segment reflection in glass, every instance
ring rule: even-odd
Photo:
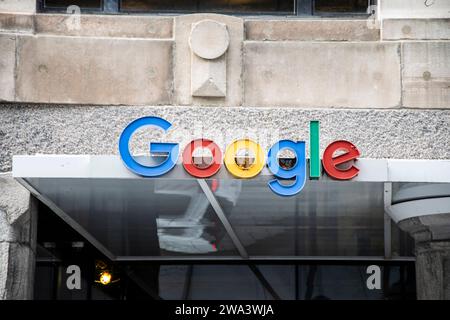
[[[224,255],[237,256],[235,248],[195,179],[178,180],[130,179],[30,179],[30,183],[46,195],[55,205],[76,222],[81,233],[86,232],[94,238],[114,256],[146,256],[153,257],[169,255]],[[224,187],[217,194],[227,206],[232,206],[240,188]],[[225,185],[235,183],[231,180],[223,183]]]
[[[39,204],[38,211],[36,268],[35,275],[35,299],[92,300],[184,299],[189,300],[201,299],[310,300],[357,299],[415,299],[415,274],[413,261],[389,262],[360,261],[330,262],[319,261],[297,262],[279,260],[265,264],[240,261],[236,264],[197,262],[191,264],[181,261],[173,262],[169,264],[140,261],[138,256],[134,261],[111,261],[46,206]],[[81,290],[69,290],[66,285],[67,266],[78,265],[81,271]],[[371,290],[367,287],[367,267],[374,264],[381,266],[381,289]],[[104,265],[102,270],[109,270],[116,280],[107,285],[97,283],[99,260]]]
[[[242,182],[242,189],[237,203],[227,214],[230,221],[237,234],[251,256],[382,256],[384,252],[383,227],[384,206],[383,201],[383,183],[351,182],[309,181],[300,194],[295,197],[280,197],[267,190],[267,184],[261,181],[249,180]]]
[[[202,256],[240,256],[212,206],[195,179],[50,179],[34,178],[27,180],[30,184],[59,208],[58,214],[67,216],[74,221],[78,232],[89,235],[115,257]],[[257,257],[283,256],[320,257],[336,256],[349,257],[384,256],[384,214],[383,183],[346,181],[309,181],[300,194],[294,197],[281,197],[271,192],[267,185],[267,178],[246,180],[232,179],[219,180],[213,179],[207,181],[236,234],[250,256]],[[412,256],[414,246],[407,238],[403,242],[393,228],[393,256]]]
[[[222,228],[213,228],[221,223],[217,220],[209,201],[203,193],[199,189],[197,182],[193,180],[174,185],[173,181],[165,180],[157,180],[155,183],[155,194],[162,195],[183,195],[189,198],[187,205],[183,211],[174,211],[165,213],[157,218],[158,234],[161,249],[173,252],[192,254],[204,254],[213,253],[219,251],[218,246],[222,243],[221,239],[224,235]],[[222,205],[227,208],[235,203],[240,190],[239,185],[234,181],[221,181],[220,188],[216,191],[216,196],[222,198]],[[224,244],[225,248],[229,247],[229,244]]]

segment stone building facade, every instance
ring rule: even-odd
[[[436,0],[428,7],[423,1],[389,0],[379,1],[376,14],[366,18],[324,18],[310,19],[273,16],[236,16],[206,13],[175,15],[73,15],[37,12],[36,0],[0,0],[0,299],[32,299],[35,240],[36,199],[11,177],[12,155],[31,154],[117,154],[117,141],[122,129],[133,119],[150,114],[163,117],[189,133],[200,122],[204,136],[212,136],[218,131],[238,131],[243,128],[275,130],[283,137],[295,139],[307,136],[308,121],[315,118],[323,123],[322,148],[335,139],[344,138],[356,143],[366,158],[409,159],[450,159],[450,3],[445,0]],[[416,217],[399,224],[416,239],[417,294],[420,299],[450,299],[450,222],[450,212],[425,219]],[[182,144],[188,142],[185,137],[177,137]]]

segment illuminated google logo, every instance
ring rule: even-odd
[[[275,178],[267,183],[269,187],[274,193],[283,196],[290,196],[298,194],[304,188],[307,173],[306,146],[305,141],[280,140],[271,147],[267,153],[262,148],[259,144],[249,139],[239,139],[227,146],[224,155],[216,142],[205,139],[196,139],[187,144],[182,153],[182,161],[184,169],[192,176],[196,178],[208,178],[214,176],[220,169],[223,163],[228,171],[236,178],[249,179],[258,175],[266,165]],[[310,121],[310,169],[309,175],[310,179],[319,179],[321,174],[321,164],[328,176],[338,180],[345,180],[352,179],[358,174],[359,170],[351,161],[356,160],[361,154],[353,143],[343,140],[335,141],[328,145],[324,151],[322,162],[320,158],[319,121]],[[141,176],[148,177],[157,177],[165,174],[174,168],[179,157],[180,149],[178,143],[150,143],[150,153],[164,154],[165,160],[155,165],[145,165],[135,160],[129,149],[129,143],[134,132],[143,126],[153,126],[167,131],[171,126],[170,122],[158,117],[142,117],[131,122],[123,131],[119,140],[119,153],[126,167],[131,171]],[[278,155],[284,150],[288,150],[295,155],[293,165],[287,166],[280,163]],[[197,149],[208,150],[211,157],[209,162],[201,161],[196,164],[194,154]]]

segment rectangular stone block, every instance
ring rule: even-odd
[[[0,13],[0,31],[13,32],[33,32],[34,16],[30,14],[20,14]]]
[[[242,104],[242,43],[244,36],[244,23],[243,19],[233,16],[210,14],[197,14],[193,15],[181,15],[176,17],[174,31],[176,49],[174,53],[174,100],[176,104],[183,105],[233,106],[238,106]],[[191,57],[192,53],[189,43],[189,38],[191,33],[192,25],[202,20],[213,20],[226,25],[229,34],[230,42],[224,58],[226,65],[226,97],[204,97],[192,96],[192,88],[196,86],[195,82],[191,84],[192,76],[197,77],[204,78],[205,74],[205,69],[200,70],[192,69]],[[192,75],[192,72],[198,72],[203,73],[198,75]]]
[[[13,34],[0,34],[0,101],[14,101],[15,93],[14,76],[15,60],[16,40],[16,36]]]
[[[404,42],[402,45],[402,56],[403,70],[402,74],[403,88],[403,104],[405,107],[418,108],[450,108],[450,42]]]
[[[31,13],[35,13],[36,11],[36,5],[37,1],[35,0],[0,0],[0,12],[18,12]]]
[[[246,40],[271,41],[375,41],[380,39],[380,30],[376,28],[367,20],[335,20],[331,19],[311,20],[307,19],[297,20],[289,20],[285,19],[273,20],[249,20],[245,21]]]
[[[74,15],[52,14],[38,14],[35,18],[35,23],[36,33],[40,33],[69,36],[116,37],[166,39],[172,38],[173,18],[169,17],[143,16],[105,15],[82,15],[78,16]]]
[[[385,19],[382,24],[382,34],[383,40],[446,40],[450,39],[450,19]]]
[[[380,14],[382,19],[395,18],[450,18],[450,1],[446,0],[379,0]]]
[[[401,93],[400,80],[400,66],[399,45],[395,43],[363,42],[318,42],[314,43],[302,42],[245,42],[244,49],[244,87],[245,105],[252,106],[265,106],[280,107],[284,106],[307,107],[386,108],[399,106]]]
[[[171,102],[172,80],[171,62],[172,46],[172,41],[168,40],[125,39],[113,38],[93,38],[42,36],[18,36],[18,53],[16,97],[17,101],[32,102],[102,104],[167,104]]]

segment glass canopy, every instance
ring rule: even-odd
[[[48,200],[47,205],[94,245],[112,260],[149,260],[164,257],[209,257],[214,258],[239,257],[242,253],[236,246],[236,241],[249,256],[254,258],[293,257],[382,257],[384,253],[385,230],[383,192],[383,182],[308,181],[301,193],[294,197],[280,197],[271,192],[265,180],[210,179],[206,182],[231,227],[231,235],[196,179],[140,179],[26,178],[26,182]],[[394,246],[398,252],[405,252],[404,246],[411,246],[408,240]],[[396,229],[395,234],[402,238],[402,232]]]

